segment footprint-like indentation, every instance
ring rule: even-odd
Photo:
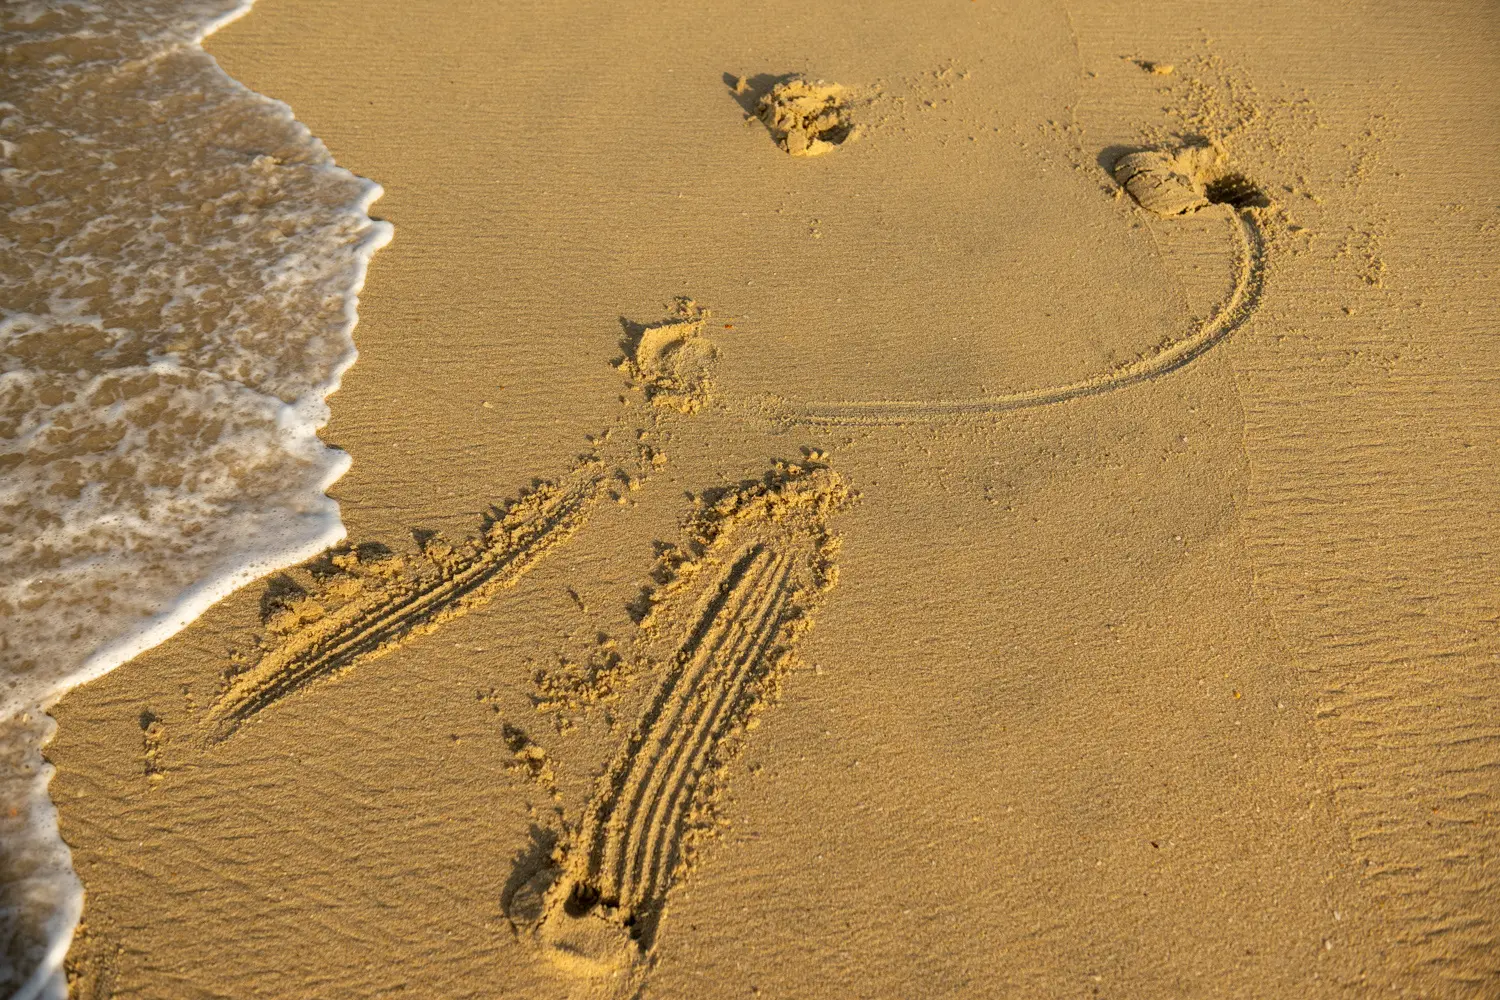
[[[790,465],[704,505],[689,522],[685,541],[665,554],[654,575],[663,582],[649,593],[642,622],[642,646],[656,684],[632,731],[612,758],[584,815],[569,831],[555,857],[513,894],[508,914],[560,968],[608,984],[611,993],[643,976],[671,889],[692,865],[698,850],[716,825],[715,807],[730,765],[765,706],[776,697],[798,642],[812,624],[811,614],[836,580],[836,541],[827,520],[852,500],[847,486],[827,468]]]
[[[852,121],[848,89],[838,84],[798,77],[776,83],[758,102],[755,112],[781,148],[793,156],[819,156],[833,151],[859,137],[859,126]]]
[[[698,411],[708,399],[713,383],[713,370],[718,355],[714,343],[703,335],[704,323],[711,313],[690,299],[678,299],[669,319],[649,325],[626,323],[626,337],[622,345],[627,353],[618,366],[639,385],[653,406],[689,413]]]
[[[1243,175],[1233,171],[1224,149],[1217,144],[1199,143],[1171,149],[1144,150],[1121,156],[1112,170],[1116,179],[1138,204],[1157,215],[1170,216],[1190,214],[1217,202],[1238,208],[1264,207],[1270,203],[1261,191]]]

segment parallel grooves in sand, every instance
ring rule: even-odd
[[[725,772],[762,707],[775,697],[797,641],[811,625],[810,613],[833,583],[836,540],[826,531],[826,517],[849,501],[848,491],[828,469],[791,466],[719,502],[693,523],[686,555],[680,548],[644,625],[650,643],[668,644],[656,684],[631,734],[614,755],[573,839],[569,876],[560,887],[575,899],[596,900],[606,917],[627,929],[643,953],[650,950],[670,891],[692,857],[690,835],[713,828],[713,805]]]
[[[672,818],[687,815],[687,805],[706,771],[713,746],[723,737],[737,710],[747,706],[746,696],[755,675],[754,665],[764,662],[776,632],[782,624],[791,594],[784,588],[789,571],[783,569],[764,608],[753,640],[745,652],[737,651],[730,662],[731,668],[712,711],[704,714],[693,736],[694,742],[691,751],[657,799],[647,831],[656,831],[654,836],[640,841],[635,864],[635,884],[641,898],[654,901],[664,900],[671,876],[680,860],[684,824]]]
[[[517,503],[505,517],[447,561],[434,575],[417,577],[380,590],[303,629],[265,653],[253,668],[236,677],[211,710],[207,721],[216,728],[215,740],[226,739],[245,721],[269,705],[313,681],[375,659],[452,619],[484,605],[517,581],[553,549],[578,531],[607,490],[607,476],[594,466],[576,473],[563,485],[544,485]]]
[[[731,563],[705,597],[704,606],[630,738],[611,764],[613,795],[591,812],[589,836],[597,844],[591,851],[591,866],[601,880],[597,887],[606,898],[621,899],[628,857],[626,839],[619,828],[634,829],[636,817],[663,751],[657,741],[672,737],[671,719],[673,710],[681,711],[683,691],[690,696],[709,661],[727,634],[722,623],[736,621],[753,590],[743,585],[752,565],[762,561],[765,550],[757,545]],[[622,824],[614,824],[622,802],[627,806]],[[683,678],[691,672],[692,676],[685,684]],[[638,770],[644,760],[645,771]],[[656,752],[646,752],[649,745]]]
[[[780,418],[788,424],[818,426],[890,426],[944,423],[972,417],[983,417],[1014,410],[1036,408],[1116,391],[1167,375],[1192,363],[1246,323],[1259,305],[1265,280],[1266,244],[1257,219],[1251,210],[1231,210],[1231,227],[1236,237],[1236,282],[1224,305],[1196,332],[1147,357],[1108,373],[1065,385],[1029,390],[1007,395],[950,401],[863,401],[819,402],[800,406]]]
[[[721,638],[704,656],[690,684],[673,698],[673,712],[649,738],[654,751],[629,822],[613,832],[623,841],[618,875],[621,898],[649,899],[655,880],[645,878],[647,861],[658,844],[666,840],[684,817],[682,794],[696,785],[713,740],[722,737],[723,710],[730,697],[753,670],[767,640],[768,626],[774,629],[785,595],[780,588],[786,577],[783,558],[763,563],[755,581],[745,588],[747,596],[738,615],[714,624]]]
[[[610,794],[595,804],[586,833],[591,861],[588,883],[605,900],[629,913],[644,945],[648,944],[678,863],[682,838],[702,801],[703,781],[713,769],[715,751],[762,695],[754,686],[778,665],[772,650],[794,619],[793,562],[810,554],[757,541],[738,551],[714,583],[634,732],[611,765]]]

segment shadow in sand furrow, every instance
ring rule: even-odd
[[[812,624],[811,615],[836,580],[836,542],[827,520],[851,501],[850,491],[828,468],[784,464],[765,477],[703,503],[689,521],[684,542],[666,553],[654,577],[664,581],[649,594],[640,644],[655,684],[632,730],[608,764],[581,819],[568,830],[551,862],[541,865],[509,902],[510,917],[558,966],[579,976],[586,992],[621,996],[637,986],[647,970],[671,890],[692,866],[698,849],[718,825],[715,805],[723,793],[729,768],[764,708],[775,700],[799,641]]]
[[[478,537],[455,547],[429,542],[415,559],[377,559],[363,575],[357,554],[345,557],[341,568],[354,571],[338,582],[359,595],[330,614],[300,628],[264,654],[254,667],[233,679],[208,716],[217,740],[229,736],[248,718],[310,682],[378,658],[411,639],[490,602],[500,591],[513,585],[552,550],[574,535],[609,491],[610,478],[599,463],[591,463],[560,483],[543,485],[514,503]]]

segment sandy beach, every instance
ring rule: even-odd
[[[353,462],[329,489],[348,540],[234,591],[173,637],[56,702],[50,792],[85,902],[65,968],[70,997],[940,998],[1490,998],[1500,996],[1500,128],[1500,17],[1482,0],[1411,6],[1077,2],[768,3],[263,0],[204,44],[230,78],[288,105],[339,166],[385,189],[369,213],[395,227],[358,293],[357,362],[343,372],[319,437]]]

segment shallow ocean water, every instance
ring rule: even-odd
[[[39,753],[53,727],[44,710],[70,688],[105,672],[172,635],[222,596],[265,573],[311,556],[344,535],[337,506],[324,492],[348,467],[348,457],[317,438],[342,372],[353,362],[357,297],[370,256],[391,237],[391,227],[367,215],[381,188],[338,167],[286,105],[249,91],[225,75],[199,45],[205,35],[249,10],[250,3],[227,0],[55,0],[8,4],[0,12],[0,49],[6,68],[0,91],[0,181],[7,205],[0,238],[0,634],[0,987],[18,998],[65,996],[62,962],[83,902],[46,790],[51,771]]]

